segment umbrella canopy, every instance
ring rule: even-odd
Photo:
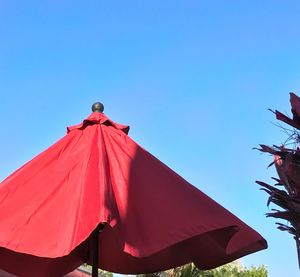
[[[102,113],[96,110],[79,125],[68,127],[66,136],[23,166],[3,181],[0,185],[0,268],[19,276],[52,276],[61,276],[85,262],[92,264],[92,242],[91,235],[100,223],[105,224],[103,230],[95,235],[99,240],[99,267],[109,271],[129,274],[153,272],[178,266],[193,261],[200,269],[210,269],[267,247],[266,241],[255,231],[213,200],[193,186],[136,143],[127,135],[129,127],[115,123]]]

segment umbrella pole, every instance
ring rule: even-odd
[[[300,242],[298,233],[297,232],[295,238],[296,242],[297,252],[298,257],[298,261],[299,271],[300,269]]]
[[[92,277],[98,277],[99,259],[99,235],[100,231],[104,228],[104,224],[99,224],[93,232],[92,235],[92,245],[93,249],[92,264]]]

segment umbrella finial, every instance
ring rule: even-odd
[[[95,102],[92,106],[92,111],[94,112],[98,112],[103,113],[104,109],[104,105],[103,104],[99,102]]]

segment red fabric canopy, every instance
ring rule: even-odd
[[[71,271],[84,262],[91,263],[89,236],[99,223],[107,223],[104,229],[99,235],[99,260],[101,269],[122,273],[142,273],[158,271],[177,266],[193,261],[199,268],[208,269],[224,264],[240,257],[267,247],[266,241],[256,232],[224,208],[189,183],[137,144],[127,134],[129,127],[114,123],[102,113],[93,112],[82,124],[68,128],[67,135],[12,174],[0,184],[0,268],[17,275],[26,277],[59,276]]]

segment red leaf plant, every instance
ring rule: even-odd
[[[259,151],[273,154],[274,160],[269,166],[275,166],[279,178],[272,178],[276,182],[273,186],[260,181],[255,181],[261,186],[261,190],[265,191],[269,196],[267,206],[271,203],[275,204],[281,208],[281,210],[273,209],[265,216],[282,219],[289,222],[288,224],[276,223],[279,230],[288,232],[293,235],[296,242],[299,267],[300,269],[300,149],[298,146],[300,143],[300,97],[290,92],[290,97],[291,109],[293,117],[291,118],[278,111],[274,111],[276,119],[280,120],[294,128],[291,129],[283,128],[288,135],[287,142],[292,142],[288,144],[294,146],[291,148],[287,147],[287,143],[284,145],[279,146],[273,145],[274,146],[260,145]]]

